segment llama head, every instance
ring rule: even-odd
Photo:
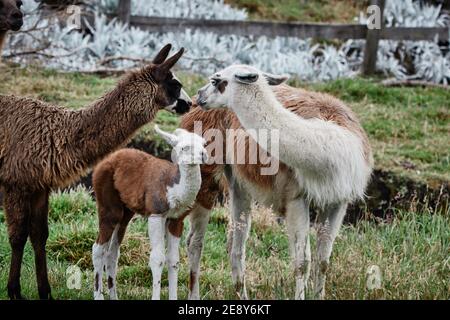
[[[171,112],[182,114],[188,112],[192,103],[192,102],[189,96],[182,87],[181,83],[172,72],[171,69],[181,57],[185,48],[181,48],[176,54],[169,58],[167,58],[172,46],[168,44],[157,54],[151,63],[136,74],[134,84],[136,86],[134,89],[140,92],[150,92],[154,98],[153,102],[157,105],[159,109],[165,109]]]
[[[173,162],[176,163],[186,165],[197,165],[208,162],[208,154],[205,148],[206,140],[200,136],[196,134],[180,128],[176,129],[173,134],[162,131],[158,126],[155,126],[156,132],[167,142],[173,147],[172,158]]]
[[[18,0],[0,0],[0,31],[5,31],[9,30],[18,31],[22,27],[23,23],[23,15],[20,9],[22,5],[22,1]]]
[[[259,86],[278,85],[284,82],[288,79],[288,76],[282,75],[275,75],[263,72],[253,67],[246,65],[232,65],[216,73],[210,77],[210,82],[199,90],[198,93],[197,102],[199,106],[206,110],[211,109],[232,106],[231,99],[236,93],[239,87],[251,88],[253,86]]]

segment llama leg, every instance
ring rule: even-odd
[[[200,300],[199,286],[200,266],[200,262],[202,253],[204,237],[206,232],[207,226],[209,220],[210,210],[198,205],[193,208],[189,215],[190,223],[190,231],[187,240],[190,275],[189,286],[189,293],[188,300]]]
[[[116,280],[117,266],[120,253],[120,244],[118,238],[118,233],[119,225],[117,225],[113,232],[110,240],[108,244],[106,253],[105,258],[105,268],[110,300],[117,300],[116,283],[115,278]]]
[[[160,300],[161,282],[161,276],[164,265],[165,257],[164,250],[165,252],[165,241],[164,237],[165,233],[165,225],[166,219],[160,215],[151,215],[148,219],[148,230],[150,239],[151,249],[149,264],[152,274],[152,283],[153,287],[152,296],[152,300]]]
[[[115,228],[110,240],[109,245],[108,251],[106,257],[106,267],[107,279],[109,294],[111,300],[118,300],[116,281],[118,262],[120,254],[120,246],[123,240],[126,230],[128,224],[132,217],[133,217],[134,213],[129,210],[125,208],[122,220],[119,225]]]
[[[231,256],[232,278],[238,297],[245,300],[248,299],[245,280],[245,260],[246,256],[245,251],[246,242],[249,234],[251,223],[251,196],[236,182],[234,183],[230,183],[230,187],[232,218],[232,233]]]
[[[329,261],[332,251],[334,241],[342,224],[343,219],[346,213],[347,203],[334,205],[326,207],[323,212],[319,213],[317,217],[317,241],[314,272],[315,276],[314,283],[314,294],[316,299],[324,299],[325,295],[325,287],[326,275],[329,265]]]
[[[15,189],[5,189],[4,200],[4,204],[6,219],[8,226],[9,241],[11,246],[12,252],[9,277],[8,282],[8,295],[10,299],[22,299],[20,283],[20,275],[23,256],[24,247],[26,243],[29,232],[30,200],[31,201],[29,194]]]
[[[310,272],[311,255],[309,237],[309,225],[310,221],[309,212],[309,207],[304,199],[298,199],[287,203],[286,222],[287,230],[289,238],[291,258],[293,262],[294,271],[296,283],[295,299],[305,299],[305,293]]]
[[[104,258],[107,252],[108,242],[102,244],[95,242],[92,248],[92,258],[94,269],[94,300],[105,300],[102,292],[102,283],[104,263]]]
[[[99,234],[97,239],[92,248],[92,258],[94,269],[94,300],[104,300],[103,291],[103,271],[107,261],[107,257],[111,241],[114,231],[117,227],[122,217],[122,208],[116,210],[109,208],[110,210],[105,209],[98,201],[99,209],[98,207],[99,217]]]
[[[168,273],[169,289],[169,300],[177,300],[177,284],[178,280],[179,258],[179,246],[183,225],[183,219],[172,219],[167,222],[166,236],[168,245],[167,256]]]
[[[47,268],[46,251],[45,247],[48,236],[48,198],[49,194],[48,191],[43,191],[35,194],[33,197],[31,218],[30,238],[35,254],[35,261],[38,290],[40,299],[52,299],[51,294],[51,290],[48,279]]]

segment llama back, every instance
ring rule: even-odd
[[[169,210],[165,187],[160,189],[160,185],[170,186],[176,183],[178,177],[176,165],[168,161],[157,158],[139,150],[126,148],[116,151],[107,157],[98,164],[94,170],[93,177],[93,186],[97,197],[104,197],[106,192],[111,192],[111,190],[120,190],[120,196],[123,201],[128,204],[130,210],[143,215],[150,213],[161,214]],[[152,190],[152,194],[144,194],[141,190]],[[109,187],[109,191],[104,189]],[[147,195],[151,198],[146,199]]]
[[[64,183],[60,180],[66,180],[63,165],[65,159],[61,159],[53,166],[52,162],[60,159],[60,152],[68,135],[64,135],[68,116],[68,111],[31,98],[21,98],[13,96],[0,96],[0,163],[10,170],[0,170],[0,180],[12,182],[17,184],[28,183],[32,180],[38,183],[33,187],[40,188],[39,183],[49,186],[57,186]],[[59,181],[54,181],[54,176],[60,176]],[[54,135],[55,131],[61,134]]]

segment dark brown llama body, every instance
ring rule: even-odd
[[[45,246],[48,235],[47,215],[48,211],[48,195],[52,189],[64,187],[76,180],[98,161],[127,142],[139,128],[153,119],[157,111],[163,108],[180,111],[187,111],[191,100],[179,100],[186,95],[170,70],[182,55],[183,50],[166,60],[172,46],[166,45],[150,65],[137,72],[127,74],[117,87],[97,101],[83,109],[75,111],[31,99],[0,95],[0,185],[4,192],[4,204],[12,253],[10,274],[8,284],[8,296],[13,299],[22,299],[20,287],[20,271],[24,246],[29,235],[34,249],[38,287],[40,298],[51,298],[47,274]]]
[[[23,23],[23,15],[19,8],[22,6],[22,1],[12,0],[0,0],[0,63],[1,61],[1,54],[3,50],[3,47],[6,41],[7,32],[10,30],[17,31],[22,27]]]

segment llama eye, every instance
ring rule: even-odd
[[[185,146],[181,149],[184,151],[189,151],[190,147],[189,146]]]
[[[214,79],[211,79],[211,84],[212,86],[216,86],[218,81]]]

